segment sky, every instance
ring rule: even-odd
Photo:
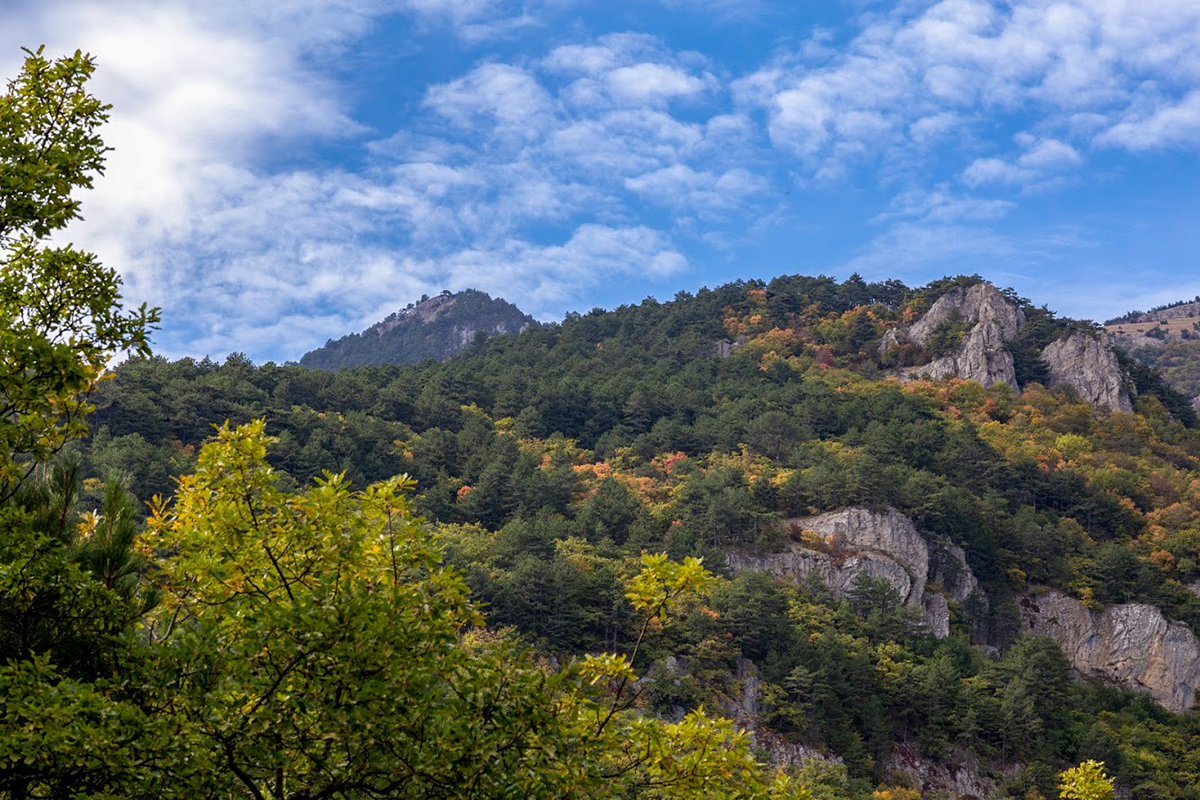
[[[425,294],[478,287],[544,320],[738,280],[799,273],[923,283],[945,275],[977,273],[1063,315],[1099,319],[1200,294],[1200,3],[1195,0],[899,0],[634,0],[0,0],[0,76],[16,75],[24,48],[45,44],[49,55],[84,49],[98,60],[92,91],[114,107],[103,134],[113,153],[65,238],[95,253],[123,276],[126,301],[162,307],[155,351],[172,358],[242,352],[259,362],[292,360],[331,339],[366,327]]]

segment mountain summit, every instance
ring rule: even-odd
[[[481,334],[489,338],[499,335],[517,333],[538,323],[509,302],[474,289],[468,289],[457,293],[446,291],[433,297],[425,296],[360,333],[329,341],[322,347],[306,353],[299,361],[302,366],[320,369],[336,369],[370,365],[418,363],[430,359],[443,361],[462,351]]]

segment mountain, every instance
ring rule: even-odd
[[[1193,405],[1200,405],[1200,296],[1192,300],[1184,300],[1158,307],[1148,312],[1133,311],[1105,322],[1105,328],[1112,336],[1115,344],[1138,362],[1150,367],[1161,374],[1166,382],[1192,400]]]
[[[445,291],[434,297],[426,296],[358,334],[351,334],[336,340],[330,340],[322,347],[306,353],[299,362],[303,366],[325,370],[384,364],[409,364],[431,359],[441,361],[456,355],[482,335],[486,338],[519,332],[537,324],[535,320],[507,301],[473,289],[455,293]]]
[[[629,652],[641,634],[625,593],[644,552],[697,557],[719,576],[709,597],[677,612],[636,655],[639,709],[670,720],[703,705],[735,720],[769,761],[793,766],[823,799],[886,796],[1057,797],[1056,774],[1083,759],[1103,760],[1126,797],[1186,798],[1200,782],[1200,732],[1194,707],[1200,671],[1200,441],[1192,406],[1157,373],[1114,348],[1114,336],[1087,321],[1067,319],[972,275],[923,285],[790,275],[767,281],[745,281],[569,318],[479,343],[447,361],[326,371],[245,361],[128,360],[100,388],[80,471],[94,494],[110,475],[126,475],[141,498],[172,491],[172,477],[187,472],[213,421],[266,419],[272,464],[282,479],[305,483],[341,471],[357,486],[403,473],[417,482],[412,503],[442,547],[443,565],[462,575],[493,629],[529,648],[549,666],[599,652]]]

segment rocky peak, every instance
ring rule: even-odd
[[[922,317],[909,327],[898,327],[887,332],[881,346],[881,352],[910,341],[924,348],[943,326],[955,324],[972,325],[970,329],[952,352],[946,354],[925,365],[908,368],[902,371],[901,377],[908,380],[923,379],[941,380],[953,378],[976,381],[985,386],[1005,382],[1017,388],[1014,360],[1004,344],[1015,338],[1025,323],[1025,314],[990,283],[982,282],[968,287],[958,287],[940,297]]]
[[[460,296],[447,292],[431,297],[423,297],[419,302],[413,303],[401,310],[390,315],[380,322],[368,328],[364,333],[371,332],[381,336],[408,320],[414,320],[424,323],[429,323],[454,306]]]
[[[1109,606],[1102,611],[1090,611],[1079,601],[1055,591],[1023,597],[1020,605],[1023,627],[1034,634],[1051,638],[1059,644],[1075,670],[1084,675],[1097,677],[1123,687],[1148,694],[1168,710],[1183,712],[1191,708],[1200,682],[1200,643],[1192,630],[1182,623],[1168,621],[1156,606],[1135,603]]]
[[[924,609],[927,621],[935,635],[945,637],[949,632],[949,600],[962,603],[975,590],[977,583],[967,564],[962,550],[947,543],[927,540],[908,517],[893,509],[882,512],[861,508],[848,508],[840,511],[788,520],[791,529],[815,534],[820,550],[796,541],[786,552],[757,556],[736,553],[729,556],[729,564],[735,571],[761,569],[798,584],[814,578],[824,583],[835,596],[846,596],[860,575],[887,581],[906,605]],[[929,582],[936,582],[944,589],[945,595],[928,591]]]
[[[1016,337],[1025,322],[1024,313],[992,284],[981,282],[968,287],[955,288],[938,299],[924,315],[912,325],[908,332],[909,339],[924,346],[938,328],[957,319],[973,325],[994,327],[996,338],[1006,342]]]
[[[1107,334],[1092,335],[1084,332],[1077,332],[1064,339],[1053,342],[1043,350],[1042,357],[1049,369],[1049,386],[1066,385],[1072,387],[1083,400],[1096,407],[1128,412],[1133,411],[1123,372],[1120,367]]]
[[[432,297],[426,296],[389,316],[360,333],[350,334],[307,353],[300,360],[301,365],[321,369],[334,369],[367,365],[416,363],[428,359],[445,360],[468,348],[480,334],[489,338],[500,335],[518,333],[535,324],[533,319],[505,300],[492,297],[478,290],[467,289],[456,293],[445,291]]]

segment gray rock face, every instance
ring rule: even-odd
[[[730,691],[720,704],[722,712],[748,733],[752,744],[765,755],[767,763],[774,767],[795,767],[800,768],[813,761],[834,765],[844,765],[844,759],[801,742],[791,741],[788,737],[759,725],[758,720],[761,710],[760,694],[761,684],[754,664],[747,659],[738,657]],[[678,669],[677,665],[667,665],[673,672]],[[668,657],[668,661],[675,662],[674,658]],[[683,716],[681,708],[679,718]]]
[[[907,368],[900,373],[903,378],[941,380],[953,378],[976,381],[987,387],[1003,381],[1017,389],[1013,358],[1004,345],[1016,336],[1025,322],[1024,313],[989,283],[981,283],[965,288],[957,288],[940,297],[927,312],[908,329],[898,328],[887,331],[881,345],[881,353],[908,340],[924,347],[940,327],[958,319],[973,326],[954,351],[925,365]]]
[[[814,550],[797,543],[785,552],[759,556],[736,553],[729,556],[729,565],[736,571],[760,569],[796,583],[814,579],[822,581],[835,596],[846,596],[859,575],[886,580],[908,606],[923,609],[932,632],[941,638],[949,634],[949,606],[944,596],[926,590],[931,579],[937,582],[952,601],[962,602],[975,590],[977,583],[967,564],[961,548],[939,543],[930,544],[907,517],[892,509],[882,513],[860,508],[850,508],[841,511],[787,521],[794,527],[821,535],[828,549]]]
[[[834,765],[844,765],[844,759],[803,743],[793,742],[783,735],[765,728],[758,728],[750,732],[752,745],[764,754],[767,764],[772,767],[801,768],[812,762]]]
[[[1015,338],[1026,321],[1023,312],[990,283],[983,282],[966,288],[957,288],[940,297],[924,315],[911,326],[908,333],[910,340],[924,346],[934,332],[944,324],[958,317],[968,323],[985,325],[994,329],[999,339],[1005,341]]]
[[[1101,612],[1090,611],[1078,601],[1055,591],[1026,597],[1020,601],[1024,629],[1057,641],[1077,672],[1098,677],[1123,687],[1149,694],[1164,707],[1175,712],[1184,712],[1192,706],[1200,680],[1200,642],[1190,628],[1180,623],[1167,621],[1157,607],[1143,604],[1112,605]]]
[[[956,352],[941,357],[928,364],[906,368],[902,376],[911,380],[947,380],[952,379],[973,380],[987,387],[1003,382],[1017,388],[1014,358],[1004,346],[1005,340],[1001,338],[997,327],[987,323],[978,323],[964,339]]]
[[[999,795],[995,782],[983,776],[978,761],[974,756],[958,751],[951,752],[948,757],[936,762],[921,757],[917,747],[901,744],[883,763],[885,773],[895,777],[903,776],[920,791],[923,797],[937,797],[958,798],[962,800],[983,800]]]
[[[950,612],[948,603],[945,597],[939,594],[927,594],[924,599],[923,606],[925,618],[931,632],[936,638],[947,638],[949,634]]]
[[[819,534],[829,545],[829,553],[794,545],[789,551],[760,557],[735,554],[730,556],[730,564],[735,570],[762,569],[798,583],[813,575],[826,584],[835,595],[844,596],[860,574],[886,580],[908,606],[921,605],[928,575],[929,549],[924,539],[906,517],[893,510],[881,514],[860,508],[850,508],[842,511],[787,521],[793,526]]]
[[[1075,333],[1067,338],[1053,342],[1043,350],[1042,356],[1049,367],[1049,385],[1070,385],[1083,400],[1097,407],[1128,412],[1132,411],[1132,404],[1125,388],[1124,377],[1106,334],[1095,337],[1082,333]]]
[[[945,545],[931,550],[930,573],[930,580],[937,583],[952,601],[963,604],[978,588],[978,582],[967,564],[965,552],[962,548],[955,545]]]

